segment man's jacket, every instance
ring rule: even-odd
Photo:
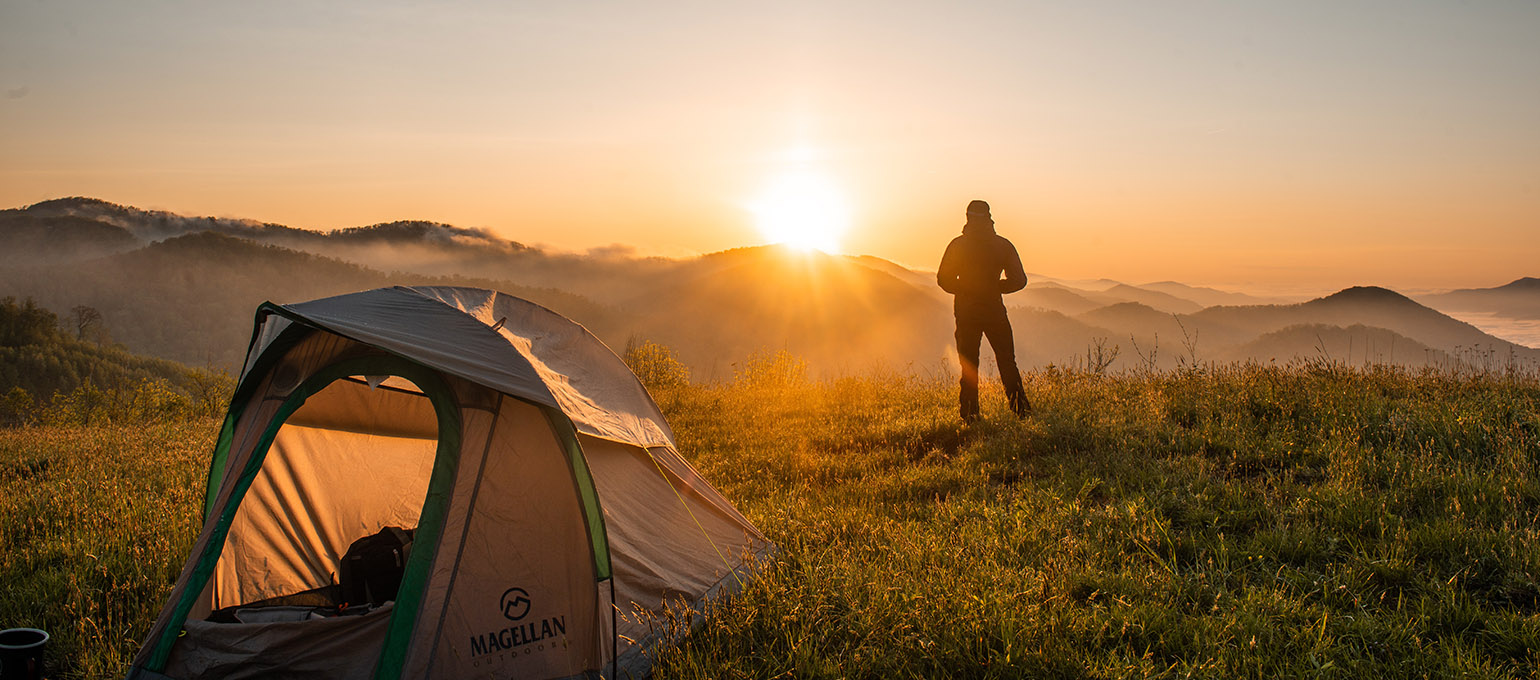
[[[1004,310],[1002,295],[1020,290],[1027,284],[1027,278],[1017,251],[1011,242],[995,233],[992,224],[970,222],[963,228],[963,233],[948,245],[937,272],[937,282],[943,290],[954,295],[954,312],[959,317],[999,313]]]

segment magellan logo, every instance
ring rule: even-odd
[[[515,587],[507,590],[501,597],[501,611],[504,617],[512,621],[518,621],[528,614],[531,603],[528,593],[522,589]]]
[[[503,618],[516,623],[510,626],[470,636],[468,653],[476,667],[484,663],[498,664],[520,656],[567,648],[565,615],[560,614],[540,619],[525,620],[532,610],[532,598],[526,590],[513,586],[504,592],[499,601],[499,611]]]

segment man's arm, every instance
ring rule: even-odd
[[[1005,259],[1003,271],[1005,278],[1000,281],[1000,294],[1006,294],[1015,292],[1024,288],[1027,283],[1027,277],[1018,253],[1013,244],[1002,238],[1005,243]]]
[[[960,283],[957,268],[956,257],[954,253],[955,241],[948,245],[937,271],[937,283],[945,292],[956,295],[960,289]]]

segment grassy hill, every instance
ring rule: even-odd
[[[686,457],[780,547],[743,593],[710,609],[704,624],[658,660],[657,678],[1380,677],[1529,678],[1540,664],[1540,468],[1540,379],[1533,374],[1410,372],[1318,362],[1281,367],[1230,367],[1112,377],[1058,369],[1028,376],[1034,415],[1022,423],[1007,416],[998,388],[985,389],[985,419],[972,429],[959,427],[951,381],[895,375],[810,382],[653,386]],[[158,612],[195,536],[207,455],[217,424],[0,428],[0,622],[49,630],[51,678],[118,677]]]
[[[811,385],[776,400],[730,388],[677,394],[666,409],[694,463],[780,545],[782,553],[745,595],[722,607],[684,646],[663,658],[659,677],[1261,677],[1526,677],[1540,660],[1540,557],[1534,550],[1540,490],[1534,456],[1540,444],[1540,383],[1355,369],[1319,363],[1285,368],[1236,368],[1108,379],[1071,371],[1034,374],[1026,385],[1037,414],[1022,424],[1006,417],[997,391],[994,418],[973,431],[955,427],[951,386],[909,381],[851,381]]]

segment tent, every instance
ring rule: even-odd
[[[251,347],[214,451],[207,487],[204,524],[172,593],[130,668],[129,679],[300,677],[357,678],[498,678],[645,677],[655,648],[700,616],[707,600],[739,588],[774,546],[678,453],[672,432],[646,390],[618,357],[581,326],[538,305],[497,292],[461,287],[395,287],[288,305],[260,305]],[[365,591],[348,588],[347,569],[364,539],[387,531],[410,540],[383,553],[396,559],[396,582]]]

